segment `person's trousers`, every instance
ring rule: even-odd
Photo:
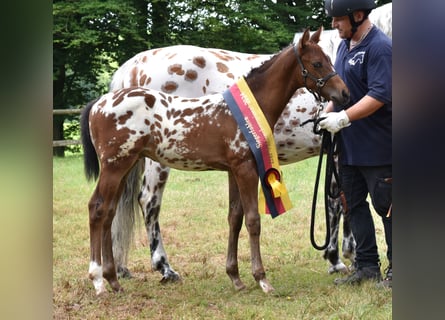
[[[349,219],[351,227],[356,243],[356,264],[358,268],[379,266],[379,258],[374,223],[367,199],[369,193],[375,211],[382,217],[387,247],[387,257],[391,265],[392,261],[392,214],[387,217],[392,201],[392,166],[377,166],[371,167],[342,165],[341,170],[341,181],[342,189],[345,195],[347,206],[346,219]]]

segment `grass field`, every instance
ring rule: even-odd
[[[170,262],[175,270],[181,274],[183,281],[177,284],[160,285],[161,274],[151,270],[149,247],[142,220],[138,226],[128,264],[134,278],[121,280],[125,292],[117,294],[112,293],[100,298],[96,297],[92,283],[88,278],[89,250],[89,235],[87,203],[95,186],[84,179],[82,158],[78,156],[55,158],[53,164],[53,319],[293,319],[392,319],[392,291],[375,288],[374,283],[366,283],[358,287],[335,287],[332,282],[338,275],[327,274],[328,262],[322,259],[322,252],[315,250],[311,245],[309,236],[311,203],[317,162],[316,158],[283,167],[285,180],[294,206],[292,210],[273,220],[268,216],[262,216],[261,251],[268,278],[276,291],[266,296],[255,282],[250,271],[250,255],[246,228],[242,229],[240,237],[239,260],[241,277],[247,286],[247,290],[236,292],[224,270],[228,231],[227,218],[228,197],[226,172],[211,172],[197,173],[172,170],[164,196],[160,221],[164,242]],[[386,248],[380,219],[375,215],[376,228],[383,269],[387,264],[385,256]],[[321,243],[324,239],[323,208],[319,205],[316,232],[317,241]]]

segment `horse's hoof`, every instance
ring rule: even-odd
[[[113,291],[116,293],[122,293],[126,290],[122,289],[124,288],[120,286],[117,288],[113,288]]]
[[[108,292],[105,287],[106,286],[104,286],[96,288],[96,296],[98,297],[102,297],[107,296]]]
[[[236,291],[240,291],[245,289],[246,287],[244,283],[240,280],[239,279],[234,281],[233,280],[233,284],[234,286]]]
[[[329,275],[330,274],[337,273],[337,272],[345,274],[349,273],[349,269],[344,263],[340,262],[335,265],[331,265],[328,270]]]
[[[262,279],[264,280],[259,280],[259,282],[258,282],[264,293],[270,293],[274,291],[275,290],[268,281],[267,279]]]
[[[117,280],[115,281],[109,281],[109,283],[113,291],[113,292],[117,293],[125,291],[124,290]]]
[[[164,284],[172,282],[182,282],[182,279],[178,273],[171,271],[172,272],[168,272],[165,274],[164,275],[160,281],[161,284]]]
[[[96,279],[95,280],[91,274],[90,277],[93,281],[94,288],[96,293],[96,296],[102,296],[106,294],[107,292],[103,278]]]

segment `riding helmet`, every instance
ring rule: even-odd
[[[325,9],[327,16],[332,17],[337,17],[346,16],[357,10],[371,10],[377,7],[374,0],[325,0]]]

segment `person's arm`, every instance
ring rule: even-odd
[[[361,119],[367,117],[375,112],[385,104],[370,96],[366,95],[355,104],[346,110],[346,113],[348,117],[349,121],[353,121]]]
[[[346,110],[343,110],[339,112],[333,112],[333,104],[331,101],[327,104],[326,109],[325,119],[319,122],[320,127],[329,131],[332,133],[336,133],[343,128],[349,126],[351,122],[359,119],[364,118],[372,114],[385,104],[367,95],[360,100],[355,104]]]

